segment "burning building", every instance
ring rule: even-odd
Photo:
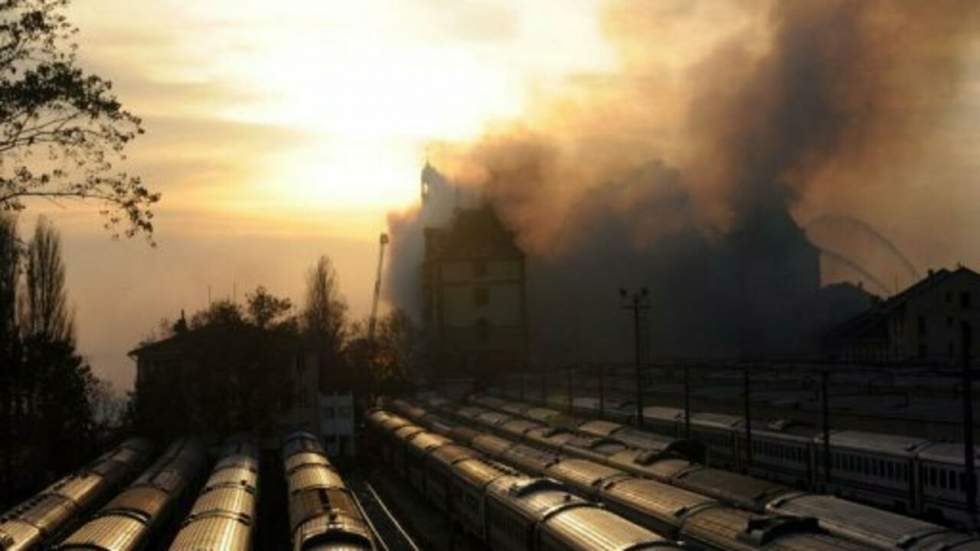
[[[524,253],[516,246],[513,234],[505,228],[490,205],[480,204],[469,208],[455,208],[445,226],[424,228],[424,251],[422,271],[422,316],[435,369],[440,374],[453,373],[479,376],[523,366],[527,348],[527,327]],[[451,186],[432,189],[434,172],[428,165],[423,175],[423,201],[445,201],[447,192],[456,193]]]
[[[389,218],[393,247],[390,300],[438,328],[437,266],[449,253],[456,212],[482,205],[525,256],[527,357],[532,364],[632,360],[634,345],[631,319],[619,306],[618,289],[648,288],[650,306],[644,330],[652,357],[767,355],[818,351],[820,327],[833,323],[840,315],[827,301],[850,313],[868,304],[861,289],[839,300],[843,288],[821,290],[821,260],[832,257],[881,289],[874,259],[846,253],[848,242],[815,247],[800,224],[820,217],[863,219],[890,230],[923,220],[934,201],[914,201],[924,175],[955,167],[950,174],[967,175],[966,164],[947,155],[944,140],[950,105],[964,96],[961,64],[975,42],[978,11],[968,4],[942,1],[939,9],[930,4],[835,1],[731,3],[736,26],[712,38],[703,25],[714,5],[681,2],[691,10],[614,1],[604,15],[603,29],[622,61],[613,73],[570,81],[567,93],[546,94],[524,120],[494,126],[472,143],[440,145],[438,161],[448,180],[428,166],[422,208]],[[688,35],[705,39],[692,48],[662,48]],[[426,197],[438,189],[449,190],[438,202]],[[856,240],[855,231],[843,231],[842,241]],[[423,228],[441,228],[426,240]],[[904,239],[921,233],[905,229]]]

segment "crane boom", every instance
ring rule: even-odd
[[[368,341],[373,343],[374,339],[377,315],[377,310],[380,297],[382,271],[385,248],[389,241],[388,237],[386,233],[381,233],[379,240],[379,254],[373,298],[368,330]]]

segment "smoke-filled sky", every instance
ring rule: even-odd
[[[639,167],[658,160],[679,176],[687,198],[682,215],[659,200],[652,215],[631,207],[651,199],[619,190],[613,211],[639,219],[630,235],[641,242],[655,239],[672,218],[696,218],[700,227],[723,232],[738,210],[769,201],[788,207],[800,223],[826,213],[858,216],[894,240],[918,267],[961,262],[979,266],[980,175],[980,55],[975,2],[812,2],[542,0],[483,2],[370,0],[361,2],[211,0],[206,2],[78,0],[70,12],[80,28],[80,55],[86,67],[113,81],[121,101],[144,119],[147,132],[130,150],[130,168],[165,195],[157,210],[157,249],[137,241],[113,242],[100,230],[98,218],[79,209],[43,207],[65,233],[70,292],[77,307],[80,346],[98,372],[126,388],[134,375],[125,353],[162,318],[205,306],[209,284],[214,296],[238,295],[260,283],[299,302],[304,271],[322,252],[332,256],[354,315],[364,315],[370,301],[377,233],[386,228],[386,213],[409,208],[418,196],[418,173],[427,155],[458,176],[487,183],[487,166],[511,180],[490,190],[509,206],[505,216],[529,249],[547,252],[568,229],[565,217],[610,181],[623,181]]]

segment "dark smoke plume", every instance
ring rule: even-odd
[[[761,2],[614,2],[603,18],[604,32],[621,54],[621,73],[571,80],[568,97],[546,98],[520,127],[491,133],[476,143],[442,148],[435,162],[454,183],[480,189],[529,254],[528,285],[533,346],[541,360],[622,359],[632,354],[630,323],[616,300],[618,286],[649,287],[652,306],[648,327],[654,355],[719,355],[805,350],[819,329],[808,322],[806,312],[819,297],[819,252],[809,242],[795,219],[837,212],[858,217],[869,210],[862,187],[878,189],[888,181],[888,193],[898,195],[910,189],[903,172],[941,161],[929,147],[959,94],[963,55],[977,35],[980,4],[970,1],[899,2],[867,0],[809,0]],[[416,289],[419,256],[405,253],[394,261],[389,276]],[[393,223],[395,249],[401,232],[418,230],[419,220],[410,216]]]

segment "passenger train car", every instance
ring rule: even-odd
[[[852,430],[832,430],[829,436],[829,478],[823,434],[818,428],[788,420],[777,420],[753,424],[750,441],[742,417],[718,414],[700,413],[691,415],[691,438],[704,443],[708,450],[706,461],[708,465],[746,472],[754,476],[778,481],[799,488],[828,493],[888,508],[896,511],[968,527],[974,523],[966,510],[966,479],[962,444],[932,441],[928,439]],[[676,408],[648,407],[644,409],[644,426],[662,436],[679,438],[685,434],[684,411]],[[535,409],[538,417],[568,425],[570,418],[567,414],[546,408],[535,408],[525,405],[526,410]],[[510,402],[491,397],[480,397],[476,401],[495,409]],[[622,417],[631,418],[631,411],[627,406],[620,413]],[[980,467],[980,448],[975,449],[976,464]],[[974,481],[980,496],[980,471]]]
[[[157,461],[121,493],[114,498],[93,517],[54,548],[60,551],[133,551],[146,548],[151,542],[159,542],[160,532],[188,494],[188,489],[196,483],[203,472],[205,456],[202,446],[193,439],[183,439],[173,443]]]
[[[508,551],[643,551],[658,549],[678,549],[678,544],[569,492],[566,487],[549,478],[531,478],[487,459],[473,449],[452,443],[445,435],[431,433],[398,416],[376,409],[368,417],[369,429],[382,448],[382,456],[393,463],[394,470],[408,476],[413,486],[456,521],[463,531],[486,543],[490,549]],[[430,416],[429,423],[445,432],[453,432],[452,425]]]
[[[868,549],[865,545],[826,534],[813,521],[789,522],[770,515],[762,515],[728,506],[714,499],[647,479],[632,476],[624,471],[591,461],[554,454],[492,435],[480,434],[474,438],[472,444],[476,449],[535,474],[548,476],[564,483],[581,495],[601,501],[611,510],[634,522],[669,538],[682,538],[685,544],[701,549],[746,551],[763,547],[771,549],[789,550],[854,551]],[[419,415],[419,408],[408,408],[401,402],[394,405],[399,411],[419,417],[423,424],[432,422],[433,414]]]
[[[644,518],[659,518],[670,524],[689,525],[691,515],[703,507],[716,508],[726,504],[756,510],[759,502],[767,512],[778,516],[811,517],[830,535],[864,545],[885,550],[906,549],[975,548],[977,539],[930,523],[832,497],[807,494],[782,486],[780,490],[745,476],[692,464],[679,458],[662,458],[630,468],[623,462],[594,462],[590,465],[579,460],[563,459],[553,444],[552,452],[520,450],[529,446],[507,442],[503,438],[478,433],[472,440],[473,446],[491,456],[517,463],[520,457],[540,456],[538,463],[524,462],[524,466],[533,472],[542,472],[578,486],[581,491],[596,495],[614,509],[624,507]],[[768,539],[765,534],[807,532],[807,526],[743,516],[744,512],[727,513],[723,525],[746,538]],[[423,408],[397,401],[394,406],[397,411],[424,421],[434,416]],[[445,412],[458,412],[460,418],[480,423],[479,407],[445,408]],[[561,444],[570,457],[588,457],[581,453],[575,454],[571,439]],[[483,424],[486,428],[505,435],[507,422],[500,425]],[[686,535],[704,546],[711,544],[704,532],[700,536]],[[732,544],[723,540],[713,544],[732,549]],[[813,535],[826,544],[828,536]],[[648,527],[662,530],[666,527],[653,524]],[[711,525],[707,515],[699,521]],[[623,474],[634,474],[644,478],[628,477]]]
[[[39,548],[43,544],[49,544],[68,531],[95,507],[103,502],[124,483],[133,477],[148,461],[152,448],[151,442],[144,439],[135,438],[127,440],[114,449],[102,455],[82,470],[59,480],[29,499],[0,516],[0,551],[26,551]]]
[[[223,447],[217,462],[170,547],[168,551],[249,551],[252,546],[257,507],[259,460],[257,447],[250,437],[237,436],[229,439]]]
[[[293,544],[293,551],[373,551],[377,549],[376,538],[360,506],[338,473],[328,460],[321,443],[317,437],[307,432],[295,432],[285,438],[282,451],[288,493],[290,534]]]

